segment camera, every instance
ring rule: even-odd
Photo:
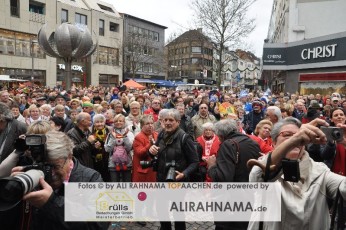
[[[29,165],[23,166],[24,173],[19,174],[15,176],[2,178],[0,180],[0,211],[8,210],[18,204],[21,200],[24,195],[34,190],[39,184],[39,179],[42,175],[48,183],[52,181],[52,165],[46,163],[47,159],[46,142],[46,135],[34,134],[32,135],[27,135],[25,138],[25,149],[29,149],[31,153],[33,160],[33,164]]]
[[[177,165],[175,161],[174,160],[168,163],[166,163],[166,169],[168,168],[167,176],[166,177],[166,181],[168,182],[172,182],[176,181],[175,177],[176,173],[176,169]]]
[[[326,135],[328,141],[334,141],[339,142],[343,140],[343,130],[341,128],[337,127],[331,127],[321,126],[320,128],[322,132]]]
[[[151,161],[140,161],[140,164],[143,169],[145,169],[151,167],[152,167],[154,171],[157,171],[158,167],[158,163],[157,161],[158,159],[156,154],[155,156],[149,155],[153,158],[152,159]]]

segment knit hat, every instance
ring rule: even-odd
[[[93,104],[89,101],[87,101],[83,103],[82,106],[83,107],[93,107]]]
[[[254,105],[258,105],[262,107],[263,107],[263,105],[261,101],[261,100],[256,99],[256,101],[255,99],[252,103],[252,107],[256,106]]]

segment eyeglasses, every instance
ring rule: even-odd
[[[152,102],[152,104],[160,104],[160,102]]]
[[[292,137],[295,133],[290,131],[284,131],[280,132],[278,136],[282,136],[282,137],[287,139],[288,138]]]
[[[62,165],[58,164],[50,164],[55,171],[58,171],[62,169],[65,165],[68,159],[67,157]]]
[[[138,109],[140,108],[134,107],[130,108],[133,109]]]

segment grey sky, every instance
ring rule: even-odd
[[[180,33],[193,28],[192,19],[193,12],[188,5],[191,0],[102,0],[112,4],[118,12],[125,13],[162,25],[168,27],[165,34],[166,40],[172,33],[176,32]],[[248,15],[256,19],[256,29],[251,33],[246,41],[251,50],[258,56],[262,55],[263,42],[267,35],[273,0],[257,0],[251,8]]]

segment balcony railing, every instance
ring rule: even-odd
[[[11,6],[11,16],[19,17],[19,9],[20,8],[16,7]]]
[[[43,24],[45,23],[45,15],[32,12],[30,12],[30,21],[37,22]]]

